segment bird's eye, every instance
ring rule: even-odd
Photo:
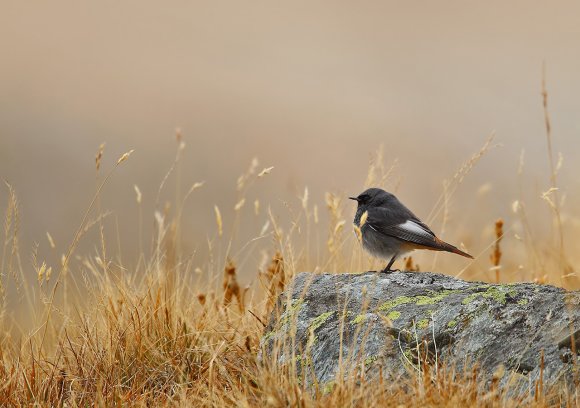
[[[364,202],[368,202],[370,198],[370,196],[366,194],[362,194],[364,195],[359,196],[359,200],[364,203]]]

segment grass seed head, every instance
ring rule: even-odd
[[[353,228],[358,241],[361,243],[362,243],[362,233],[361,229],[358,225],[354,225]]]
[[[138,186],[135,183],[134,188],[134,190],[136,194],[136,200],[138,204],[141,204],[142,200],[142,194]]]
[[[125,153],[118,159],[117,164],[118,165],[127,160],[134,151],[134,149],[131,150]]]
[[[97,172],[100,168],[101,163],[104,151],[105,145],[105,143],[102,143],[99,147],[95,157],[95,163]]]
[[[270,226],[270,220],[266,220],[266,221],[263,226],[260,232],[260,236],[262,236],[266,234]]]
[[[200,181],[202,182],[195,182],[190,189],[189,192],[192,192],[199,188],[201,188],[204,184],[205,186],[205,181]]]
[[[418,264],[415,264],[413,258],[410,256],[406,258],[405,263],[404,270],[408,271],[419,272],[420,270],[420,268]]]
[[[364,226],[368,218],[368,211],[365,211],[362,215],[360,219],[359,226],[361,229]]]
[[[313,208],[313,213],[314,223],[316,224],[320,223],[319,222],[318,206],[316,203]]]
[[[273,167],[268,167],[263,169],[258,175],[258,177],[262,177],[268,174],[272,171],[274,167],[272,166]]]
[[[346,222],[345,220],[341,220],[337,222],[334,229],[334,234],[337,235],[341,233],[343,229]]]
[[[269,308],[273,307],[280,293],[284,290],[287,281],[283,257],[280,251],[276,251],[274,255],[272,256],[271,261],[265,274],[267,279],[268,304]]]
[[[237,202],[234,208],[235,211],[239,211],[244,205],[246,200],[244,199],[246,198],[243,198]]]
[[[559,152],[558,155],[558,159],[555,170],[556,173],[559,173],[563,165],[564,158],[561,152]]]
[[[52,236],[51,235],[48,231],[46,233],[49,244],[52,249],[55,249],[56,246]]]
[[[498,266],[500,263],[502,254],[500,246],[500,242],[503,237],[503,226],[504,222],[500,217],[495,223],[495,232],[496,240],[494,245],[494,249],[490,257],[493,266]]]
[[[308,187],[305,187],[304,193],[302,198],[301,199],[302,206],[304,210],[306,210],[308,206],[309,192]]]
[[[237,300],[240,312],[243,312],[244,308],[244,295],[246,290],[242,291],[236,277],[236,269],[235,265],[232,260],[228,260],[224,269],[223,292],[223,305],[227,307],[230,305],[234,298]]]
[[[44,276],[46,269],[46,265],[44,261],[40,267],[39,269],[38,267],[37,274],[37,278],[39,282],[42,282],[44,280]]]
[[[496,283],[499,283],[500,279],[500,265],[502,254],[500,243],[504,235],[503,230],[504,221],[500,217],[495,223],[495,234],[496,238],[490,258],[493,270],[495,271]]]
[[[368,211],[365,211],[362,215],[361,217],[358,225],[354,225],[355,234],[356,234],[358,241],[362,243],[362,229],[366,222],[368,217]]]
[[[220,238],[223,234],[223,223],[221,213],[217,205],[214,205],[214,210],[216,219],[216,223],[218,228],[218,235]]]
[[[237,190],[239,191],[243,190],[246,185],[246,184],[252,177],[256,172],[257,167],[259,164],[259,162],[257,158],[253,158],[249,167],[247,171],[243,174],[238,177],[237,184]]]

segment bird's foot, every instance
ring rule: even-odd
[[[380,273],[390,274],[394,272],[401,272],[401,270],[399,269],[392,269],[386,268],[382,270],[381,269]]]

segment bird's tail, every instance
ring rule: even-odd
[[[457,254],[463,256],[467,258],[473,259],[475,258],[471,255],[463,251],[452,245],[437,238],[438,249],[440,250],[449,252]]]

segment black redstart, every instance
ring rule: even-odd
[[[374,256],[391,260],[382,272],[387,273],[392,272],[391,267],[399,256],[416,249],[424,249],[450,252],[473,259],[472,256],[447,243],[436,237],[429,227],[424,223],[407,208],[392,194],[378,188],[370,188],[356,197],[348,197],[358,202],[358,206],[354,220],[354,225],[360,228],[363,247]]]

